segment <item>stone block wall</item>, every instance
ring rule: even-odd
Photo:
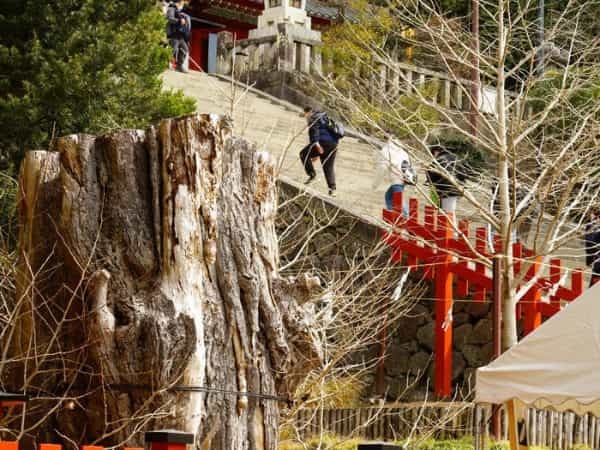
[[[280,206],[278,224],[282,265],[294,260],[290,270],[297,272],[309,270],[322,275],[336,271],[348,271],[355,265],[381,267],[389,264],[390,251],[380,243],[382,229],[380,225],[340,208],[329,198],[304,194],[301,188],[291,182],[279,181]],[[420,286],[422,295],[416,299],[404,316],[389,325],[387,352],[385,367],[388,400],[417,401],[433,398],[434,354],[434,319],[433,282],[423,279],[417,271],[409,277],[408,286]],[[456,299],[453,310],[454,351],[453,360],[453,380],[458,398],[468,399],[473,387],[475,369],[488,363],[492,356],[492,320],[489,299],[484,303],[477,303],[469,299]],[[376,343],[359,354],[348,355],[349,361],[371,360],[377,357],[380,347]],[[405,271],[400,267],[393,266],[386,275],[390,298],[398,280]],[[358,282],[368,281],[374,274],[365,269]],[[307,232],[316,228],[323,228],[307,240]],[[368,380],[374,385],[374,372],[368,376]]]

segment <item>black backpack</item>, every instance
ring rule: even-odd
[[[174,23],[168,22],[166,28],[167,38],[171,39],[176,38],[179,30],[179,23]],[[167,18],[171,12],[176,20],[179,21],[179,12],[174,2],[169,2],[166,14]]]
[[[323,113],[321,120],[323,124],[327,129],[329,131],[333,134],[336,139],[342,139],[345,135],[345,130],[343,125],[337,121],[329,117],[327,114]]]

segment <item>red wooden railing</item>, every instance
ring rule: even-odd
[[[446,214],[438,214],[437,209],[429,205],[424,207],[424,221],[419,221],[419,200],[411,198],[409,202],[409,218],[402,216],[403,193],[395,193],[393,197],[393,210],[383,209],[383,219],[394,226],[390,232],[384,232],[383,240],[392,247],[392,261],[407,264],[413,270],[422,269],[424,277],[435,281],[435,394],[440,397],[449,397],[452,393],[451,381],[452,369],[452,308],[455,291],[462,299],[472,293],[473,302],[486,302],[486,293],[492,291],[493,283],[491,271],[487,270],[483,259],[493,257],[487,246],[488,233],[485,227],[475,229],[475,243],[469,243],[470,223],[462,219],[457,227],[465,237],[456,236]],[[570,287],[559,285],[563,277],[563,270],[560,259],[551,259],[548,277],[540,277],[524,295],[516,310],[517,318],[523,319],[524,334],[528,334],[539,326],[544,318],[550,317],[561,309],[561,302],[574,301],[583,291],[583,272],[579,269],[572,271]],[[524,283],[535,279],[541,269],[541,258],[517,242],[512,247],[515,262],[514,269],[515,277],[520,275],[523,263],[530,266],[523,279]],[[549,295],[549,303],[542,302],[543,293]],[[497,239],[494,244],[496,251],[502,247]]]
[[[150,450],[186,450],[188,445],[194,443],[194,434],[173,430],[159,430],[155,431],[146,432],[144,438],[146,443],[150,443]],[[28,400],[28,396],[23,394],[12,394],[0,392],[0,412],[7,408],[25,405]],[[19,450],[19,441],[0,441],[0,450]],[[62,450],[62,445],[54,443],[40,443],[37,450]],[[101,446],[96,446],[84,445],[79,448],[82,450],[106,450]],[[143,448],[131,447],[124,447],[123,450],[144,450]]]

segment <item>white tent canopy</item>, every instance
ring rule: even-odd
[[[600,283],[585,291],[582,295],[504,354],[488,365],[477,370],[476,379],[476,402],[500,404],[513,400],[538,408],[552,408],[559,411],[570,410],[579,414],[592,413],[600,417]]]

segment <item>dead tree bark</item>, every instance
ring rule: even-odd
[[[200,449],[276,449],[278,410],[277,401],[233,394],[239,391],[290,397],[302,371],[313,367],[320,359],[320,343],[311,333],[311,296],[318,282],[309,276],[282,279],[278,274],[278,252],[274,224],[276,193],[270,157],[243,141],[232,138],[228,119],[207,115],[164,121],[146,131],[123,131],[99,137],[78,134],[57,140],[57,152],[32,152],[27,155],[20,174],[20,255],[18,285],[19,312],[10,351],[13,361],[27,360],[12,370],[13,388],[77,399],[75,409],[62,408],[45,421],[46,439],[55,430],[77,443],[141,444],[140,429],[172,427],[196,433]],[[209,392],[182,392],[181,386],[198,386],[217,390]]]

